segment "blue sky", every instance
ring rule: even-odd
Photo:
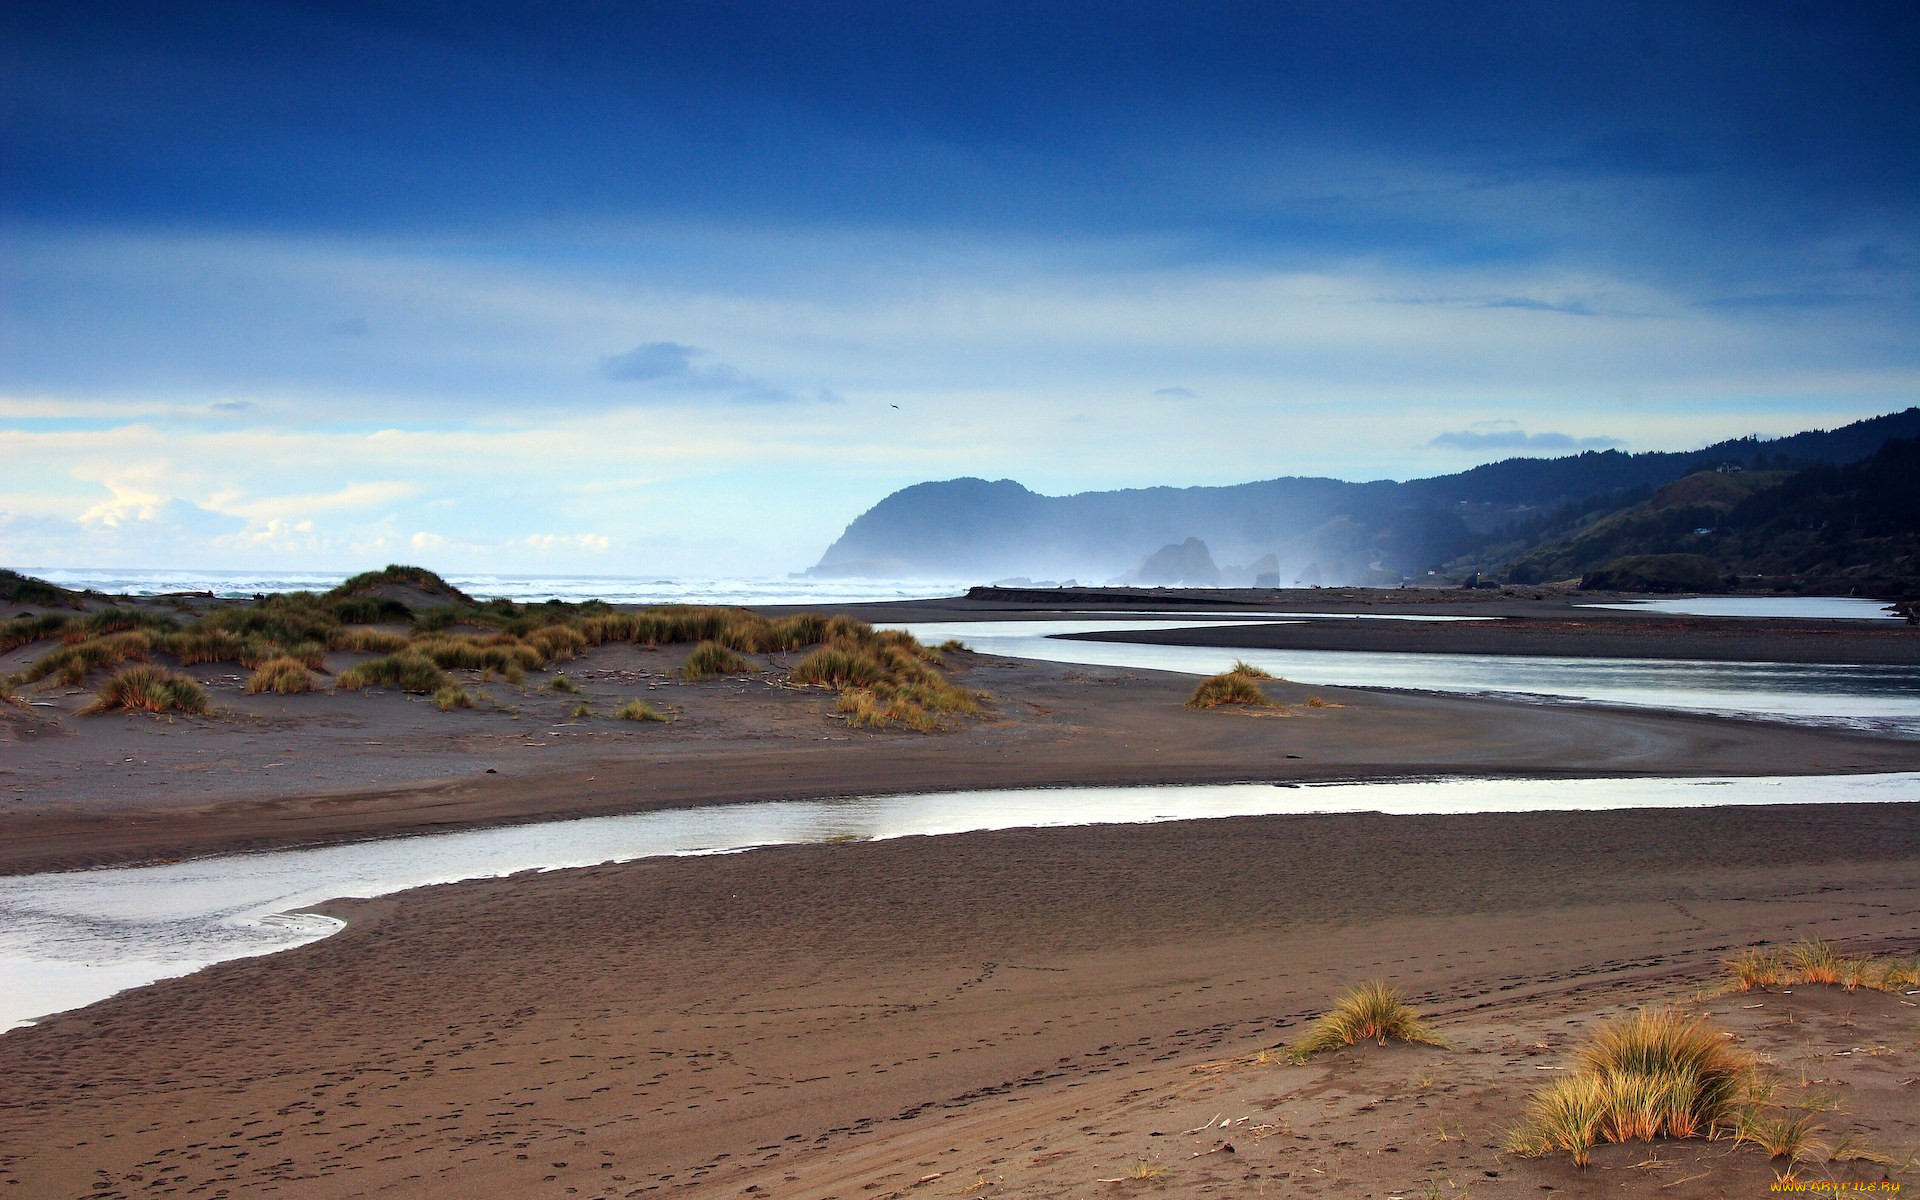
[[[848,521],[894,488],[932,477],[1012,477],[1046,493],[1319,474],[1354,479],[1428,476],[1519,453],[1686,448],[1723,437],[1830,426],[1920,401],[1920,17],[1908,4],[856,3],[79,5],[18,0],[0,9],[0,559],[13,564],[358,567],[400,558],[456,570],[770,574],[807,567]]]

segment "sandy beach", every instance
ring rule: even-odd
[[[268,959],[230,963],[0,1037],[1,1178],[28,1196],[1032,1195],[1450,1195],[1751,1195],[1776,1167],[1751,1148],[1704,1142],[1609,1147],[1590,1169],[1500,1154],[1501,1133],[1585,1028],[1642,1004],[1688,999],[1732,947],[1813,932],[1858,949],[1911,948],[1920,931],[1920,805],[1874,806],[1869,811],[1799,808],[1445,818],[1323,817],[1000,833],[637,864],[450,886],[334,909],[351,920],[344,934]],[[1804,989],[1709,999],[1703,1006],[1798,1083],[1830,1079],[1845,1103],[1824,1122],[1898,1158],[1920,1144],[1911,1082],[1920,1061],[1911,1002],[1878,993]],[[1364,1048],[1299,1067],[1254,1061],[1360,976],[1385,976],[1412,994],[1455,1048]],[[1882,1165],[1821,1164],[1824,1176],[1881,1178]],[[1163,1174],[1113,1183],[1145,1162]]]
[[[752,1196],[1515,1195],[1737,1196],[1762,1191],[1784,1164],[1722,1141],[1608,1147],[1588,1170],[1500,1152],[1530,1090],[1567,1063],[1581,1033],[1641,1004],[1698,1003],[1798,1088],[1840,1094],[1821,1124],[1887,1160],[1802,1163],[1801,1178],[1914,1180],[1917,998],[1824,988],[1714,996],[1723,957],[1743,946],[1820,935],[1853,952],[1914,953],[1920,938],[1919,803],[1441,817],[1321,816],[999,832],[610,866],[460,884],[328,907],[347,929],[296,951],[224,964],[0,1036],[0,1181],[19,1196]],[[448,714],[401,695],[246,697],[215,668],[200,668],[222,717],[72,719],[73,695],[7,714],[0,794],[0,870],[11,873],[696,803],[1020,785],[1380,778],[1441,774],[1558,777],[1823,773],[1920,769],[1916,742],[1761,722],[1276,684],[1284,716],[1187,711],[1185,676],[951,655],[954,679],[993,696],[986,716],[939,735],[847,729],[821,696],[747,678],[672,684],[673,651],[607,646],[567,668],[596,704],[641,690],[681,715],[668,726],[569,719],[574,699],[528,689],[511,703]],[[1388,978],[1441,1027],[1453,1048],[1368,1047],[1293,1066],[1264,1055],[1360,977]]]

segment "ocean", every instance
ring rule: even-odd
[[[780,604],[837,604],[960,596],[976,581],[835,579],[739,577],[714,578],[588,575],[471,574],[445,572],[444,579],[479,599],[502,597],[518,602],[598,599],[613,603],[683,603],[749,605]],[[243,598],[262,593],[328,590],[353,572],[35,567],[19,567],[21,572],[70,589],[139,596],[184,592],[211,592],[217,596]]]

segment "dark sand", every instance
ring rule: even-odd
[[[353,920],[344,934],[273,958],[230,963],[0,1037],[0,1179],[21,1196],[864,1196],[918,1194],[1056,1196],[1439,1195],[1750,1196],[1775,1170],[1754,1148],[1701,1142],[1608,1148],[1582,1173],[1564,1158],[1519,1162],[1498,1153],[1501,1134],[1586,1028],[1640,1004],[1688,999],[1731,947],[1813,933],[1859,948],[1913,948],[1920,939],[1920,804],[1510,816],[1273,818],[959,836],[607,867],[438,888],[335,909]],[[1827,1079],[1845,1105],[1825,1123],[1897,1158],[1920,1147],[1915,1009],[1898,996],[1802,988],[1789,995],[1717,997],[1702,1006],[1774,1060],[1790,1088]],[[1245,1059],[1291,1036],[1347,982],[1382,975],[1415,994],[1455,1049],[1368,1048],[1297,1067]],[[1819,1177],[1880,1179],[1882,1166],[1819,1163]],[[1166,1168],[1160,1179],[1103,1184],[1145,1161]]]
[[[337,907],[349,929],[316,945],[152,986],[0,1038],[0,1193],[28,1196],[1091,1196],[1756,1195],[1783,1165],[1721,1142],[1609,1148],[1589,1171],[1499,1155],[1500,1134],[1585,1028],[1638,1004],[1690,998],[1734,947],[1816,933],[1856,950],[1920,951],[1920,804],[1467,817],[1298,817],[969,835],[605,867],[439,888]],[[397,694],[246,698],[217,670],[198,669],[224,713],[214,719],[72,718],[79,697],[54,692],[29,713],[0,709],[0,872],[689,803],[998,785],[1494,775],[1747,774],[1920,769],[1917,743],[1757,723],[1280,685],[1288,716],[1185,711],[1191,680],[1147,672],[1025,665],[960,654],[960,680],[994,695],[989,718],[937,736],[848,730],[829,716],[826,697],[751,680],[668,683],[676,653],[615,648],[568,666],[600,711],[633,694],[681,709],[669,727],[570,718],[574,697],[501,685],[478,689],[513,710],[445,714]],[[1828,1080],[1844,1106],[1825,1123],[1898,1160],[1919,1150],[1920,998],[1806,989],[1705,1002],[1798,1088]],[[1368,1050],[1296,1068],[1246,1058],[1290,1036],[1349,981],[1382,975],[1415,994],[1456,1048]],[[1803,1164],[1806,1178],[1880,1179],[1882,1165]],[[1164,1168],[1157,1178],[1111,1182],[1143,1161]]]

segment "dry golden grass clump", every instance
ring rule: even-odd
[[[261,664],[248,679],[244,689],[247,694],[270,692],[283,695],[305,693],[315,690],[315,680],[307,664],[296,658],[287,656],[271,659]]]
[[[1567,1150],[1577,1165],[1587,1165],[1592,1147],[1603,1142],[1649,1141],[1656,1137],[1680,1138],[1740,1136],[1744,1126],[1754,1123],[1763,1098],[1756,1063],[1702,1017],[1689,1017],[1674,1009],[1647,1010],[1601,1027],[1578,1052],[1579,1069],[1533,1095],[1525,1121],[1508,1135],[1507,1149],[1526,1158]]]
[[[827,622],[812,614],[801,614],[776,620],[742,609],[715,606],[665,605],[632,612],[608,613],[585,618],[579,628],[587,644],[597,645],[614,640],[654,646],[689,642],[713,642],[740,653],[771,653],[795,649],[824,639]]]
[[[110,607],[69,621],[62,631],[62,640],[70,645],[112,634],[137,630],[153,634],[165,634],[178,627],[170,617],[145,610]]]
[[[851,725],[867,727],[903,726],[927,733],[941,727],[943,714],[975,714],[979,712],[979,701],[971,694],[942,680],[937,683],[915,682],[896,684],[884,680],[870,688],[849,688],[841,692],[835,708]]]
[[[152,664],[143,664],[126,668],[112,675],[101,684],[94,700],[79,710],[81,716],[117,711],[132,712],[206,714],[211,708],[208,695],[201,685],[188,676]]]
[[[938,668],[944,661],[938,651],[924,646],[903,630],[877,631],[864,622],[842,615],[828,619],[820,629],[826,643],[796,663],[788,677],[796,685],[829,687],[841,691],[834,707],[853,727],[903,727],[926,733],[942,727],[951,716],[978,714],[981,697],[953,684]]]
[[[342,671],[337,678],[338,687],[348,690],[361,690],[368,687],[386,686],[413,693],[434,693],[454,683],[437,664],[411,650],[407,650],[367,660]]]
[[[632,699],[614,711],[613,716],[618,719],[642,722],[668,722],[670,717],[653,707],[642,699]]]
[[[523,642],[540,656],[542,664],[573,659],[589,644],[586,635],[576,628],[565,625],[548,625],[531,630],[523,635]]]
[[[444,669],[492,670],[508,673],[539,669],[547,663],[547,656],[540,650],[512,634],[500,633],[482,635],[440,633],[415,636],[408,650]]]
[[[407,635],[387,630],[356,627],[341,629],[332,636],[329,643],[331,649],[349,652],[379,654],[390,654],[406,648],[410,640]]]
[[[127,662],[147,662],[153,650],[153,639],[145,630],[129,630],[91,638],[62,646],[41,656],[17,677],[20,683],[33,683],[54,675],[65,685],[78,686],[94,670],[118,666]]]
[[[471,709],[474,705],[474,701],[470,693],[458,685],[450,683],[436,690],[434,700],[440,711],[447,712],[457,709]]]
[[[47,613],[36,615],[24,615],[0,622],[0,653],[5,653],[36,641],[62,636],[72,621],[71,617],[63,613]]]
[[[1238,705],[1252,707],[1274,707],[1274,703],[1253,677],[1233,670],[1204,679],[1196,688],[1186,703],[1187,707],[1198,709],[1211,709],[1226,705]]]
[[[790,682],[800,685],[815,685],[839,688],[854,687],[869,688],[887,677],[887,672],[878,659],[858,645],[837,642],[814,650],[795,664],[790,673]]]
[[[1799,985],[1837,985],[1850,993],[1862,987],[1873,990],[1899,992],[1920,987],[1920,956],[1844,956],[1822,938],[1803,938],[1778,951],[1749,946],[1726,961],[1732,989],[1740,991]]]
[[[696,646],[680,667],[681,678],[689,682],[729,675],[748,674],[760,670],[759,666],[718,641],[705,641]]]
[[[748,656],[816,648],[791,671],[790,682],[840,690],[837,711],[852,724],[932,729],[952,714],[979,712],[979,696],[953,686],[941,671],[942,657],[901,631],[878,631],[854,617],[804,614],[771,619],[745,609],[694,605],[665,605],[618,613],[602,602],[519,604],[501,598],[478,603],[422,568],[395,566],[355,577],[326,594],[299,592],[258,597],[250,603],[215,608],[184,627],[146,609],[110,608],[85,616],[22,617],[0,624],[0,651],[57,635],[64,645],[33,662],[15,683],[54,677],[78,685],[93,671],[168,653],[185,665],[234,661],[252,669],[254,690],[310,689],[313,681],[282,664],[289,658],[308,672],[325,672],[328,652],[372,655],[340,672],[337,685],[350,691],[386,686],[445,699],[458,685],[448,671],[473,671],[519,684],[527,673],[575,658],[588,648],[619,640],[647,646],[694,643],[679,673],[688,682],[765,670]],[[415,612],[380,589],[400,585],[447,601]],[[578,691],[563,677],[552,684],[558,691]],[[405,631],[366,627],[377,623],[404,624]]]
[[[1292,1059],[1300,1061],[1319,1053],[1373,1039],[1384,1047],[1390,1039],[1445,1047],[1447,1043],[1431,1030],[1398,992],[1382,981],[1370,980],[1355,985],[1340,997],[1331,1011],[1290,1048]]]

